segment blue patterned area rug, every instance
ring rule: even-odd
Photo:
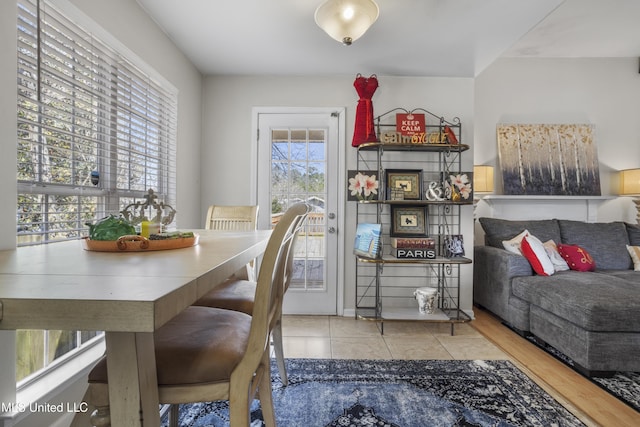
[[[580,421],[519,370],[509,361],[422,360],[412,361],[305,359],[287,359],[289,385],[284,388],[274,366],[272,376],[274,403],[278,427],[370,427],[509,426],[584,426]],[[228,426],[228,405],[224,402],[181,405],[179,419],[182,427]],[[256,400],[252,407],[252,427],[263,426],[260,405]]]
[[[636,372],[616,372],[610,377],[592,377],[584,376],[617,398],[640,413],[640,373]],[[585,375],[578,369],[576,369],[575,362],[570,358],[562,353],[554,347],[530,335],[525,337],[530,341],[582,375]]]

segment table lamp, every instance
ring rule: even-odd
[[[633,200],[636,205],[637,213],[637,221],[640,225],[640,167],[635,169],[629,169],[620,171],[620,189],[619,194],[623,196],[636,196]]]
[[[473,169],[474,176],[473,177],[473,189],[474,193],[492,193],[494,190],[494,167],[486,165],[475,165]]]
[[[494,167],[486,165],[474,165],[473,172],[473,190],[474,194],[473,209],[474,220],[476,217],[476,211],[478,203],[480,199],[479,194],[484,193],[492,193],[494,190]]]

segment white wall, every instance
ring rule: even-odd
[[[475,163],[496,165],[496,193],[500,194],[502,186],[496,138],[496,124],[501,123],[591,123],[595,125],[597,147],[600,164],[601,190],[603,195],[617,194],[616,171],[623,169],[640,167],[640,79],[638,58],[607,58],[603,59],[500,59],[490,66],[476,78],[475,91],[475,138],[476,144]]]
[[[210,76],[205,78],[203,88],[203,139],[201,165],[202,171],[201,190],[203,202],[203,208],[211,204],[249,204],[252,197],[250,193],[252,187],[250,172],[252,167],[250,155],[256,135],[252,135],[252,107],[335,107],[350,106],[353,102],[352,77],[328,77],[324,78],[308,77],[234,76]],[[351,126],[353,112],[349,109],[347,120]],[[201,220],[203,224],[206,211],[202,209]]]
[[[286,107],[347,107],[346,147],[344,151],[347,169],[354,169],[356,165],[356,150],[351,147],[355,109],[358,97],[353,86],[355,74],[350,76],[327,77],[319,76],[295,77],[247,76],[210,76],[205,78],[203,93],[204,103],[203,118],[202,177],[201,186],[203,206],[214,203],[227,204],[242,204],[251,202],[251,178],[248,172],[252,166],[249,156],[256,136],[251,135],[251,115],[253,107],[281,106]],[[411,109],[421,107],[446,118],[460,117],[463,127],[463,142],[473,146],[473,80],[456,78],[411,78],[378,76],[380,86],[373,97],[374,114],[378,115],[396,107]],[[354,264],[351,253],[355,227],[355,206],[352,201],[346,205],[345,238],[345,306],[347,310],[354,308]],[[462,308],[470,310],[472,305],[471,266],[463,266],[469,270],[463,273],[466,279],[463,285]],[[465,224],[463,231],[466,241],[473,242],[471,206],[464,208]],[[463,154],[463,168],[470,170],[473,164],[473,149]],[[202,210],[201,222],[206,212]]]

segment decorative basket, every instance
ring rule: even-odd
[[[114,241],[106,241],[92,240],[87,237],[82,239],[84,249],[89,251],[112,252],[131,252],[152,251],[176,249],[190,247],[198,244],[199,239],[199,235],[195,234],[193,237],[177,238],[162,240],[151,240],[139,235],[129,235],[123,236]]]

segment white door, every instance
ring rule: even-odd
[[[279,216],[292,204],[302,201],[309,203],[313,209],[296,243],[293,278],[285,297],[283,311],[287,314],[337,314],[339,281],[338,274],[339,247],[338,242],[339,204],[342,175],[339,155],[344,139],[340,137],[340,124],[344,119],[344,111],[324,111],[297,109],[293,112],[257,112],[258,143],[257,154],[257,198],[259,206],[258,228],[267,229],[277,222]]]

